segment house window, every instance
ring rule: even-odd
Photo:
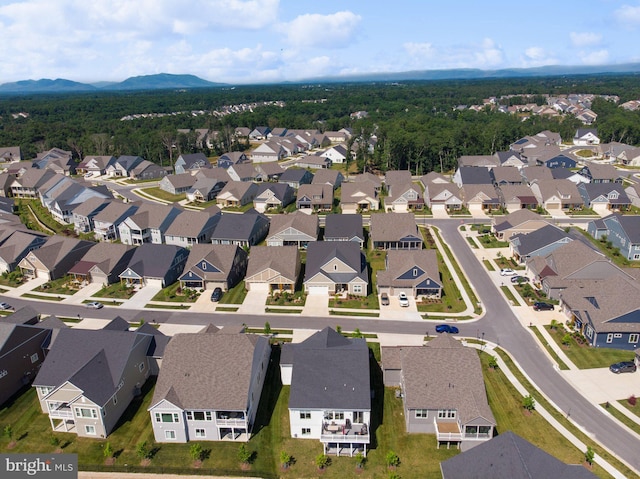
[[[640,260],[640,254],[634,254],[633,259],[636,260]]]
[[[156,422],[169,423],[178,423],[179,421],[178,413],[155,413]]]
[[[614,338],[622,338],[622,334],[620,333],[615,333],[614,336]]]
[[[49,394],[53,389],[54,388],[48,387],[39,387],[38,389],[40,393],[41,396],[43,397]]]
[[[30,358],[32,363],[34,363],[38,361],[39,357],[38,353],[33,353]]]
[[[200,428],[196,428],[198,429],[195,429],[195,437],[198,438],[205,438],[206,436],[206,434],[205,429]]]
[[[327,411],[329,412],[326,412],[324,418],[327,420],[344,420],[344,412],[331,411]]]
[[[417,277],[418,276],[418,272],[417,268],[414,268],[413,271],[413,277]]]
[[[75,413],[77,417],[88,418],[96,418],[98,417],[97,412],[95,409],[89,408],[84,408],[76,407],[75,409]]]
[[[594,338],[593,337],[593,334],[594,330],[589,326],[588,325],[585,329],[585,336],[590,339]]]
[[[610,334],[607,334],[606,342],[609,343],[611,343],[613,340],[613,335],[614,337],[613,333],[608,333]]]
[[[353,292],[356,293],[362,293],[362,285],[354,285],[353,288]]]
[[[302,436],[309,436],[311,433],[311,428],[302,428],[301,433]]]
[[[165,439],[172,440],[176,439],[176,434],[174,430],[165,430]]]
[[[143,361],[141,364],[140,362],[139,368],[139,372],[143,372],[145,368],[145,365]]]
[[[94,425],[85,425],[85,433],[88,435],[96,435],[96,430]]]
[[[446,409],[442,410],[438,410],[438,419],[455,419],[456,417],[456,410],[452,409]]]
[[[640,336],[640,334],[636,333],[633,333],[629,335],[629,343],[634,344],[638,343]]]
[[[113,404],[116,405],[117,405],[118,399],[117,400],[117,395],[114,395],[113,398]]]
[[[418,418],[428,418],[428,410],[426,409],[418,409],[416,410],[415,411],[415,417]]]
[[[311,419],[311,412],[309,411],[301,411],[300,414],[300,419],[304,420],[309,419]]]

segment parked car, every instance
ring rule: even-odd
[[[535,302],[533,305],[533,309],[536,311],[553,311],[554,309],[554,305],[549,303],[541,302]]]
[[[221,298],[223,293],[221,288],[220,287],[216,287],[212,292],[211,297],[211,301],[214,302],[218,302]]]
[[[401,307],[409,307],[409,300],[407,296],[404,292],[400,292],[398,296],[399,303]]]
[[[612,372],[617,374],[629,372],[633,373],[637,369],[636,365],[634,361],[624,361],[612,364],[609,368]]]
[[[390,302],[388,294],[386,292],[382,292],[384,293],[381,293],[380,298],[381,305],[386,306],[390,304]]]
[[[513,269],[509,268],[504,268],[500,270],[500,275],[503,276],[511,276],[516,275],[516,273]]]
[[[525,276],[517,275],[512,277],[511,278],[511,282],[515,284],[521,283],[525,283],[529,282],[529,278]]]
[[[99,309],[103,308],[103,304],[99,302],[95,301],[94,302],[90,302],[86,304],[86,307],[92,309]]]
[[[12,310],[13,308],[14,307],[5,302],[0,302],[0,310]]]
[[[455,334],[459,333],[459,331],[457,327],[446,324],[439,324],[441,325],[437,325],[435,329],[437,333],[446,333]]]

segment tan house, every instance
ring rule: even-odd
[[[300,274],[301,266],[299,249],[295,246],[255,246],[251,248],[245,279],[245,285],[248,291],[257,290],[273,292],[276,291],[294,291]]]
[[[493,217],[492,222],[492,231],[496,237],[501,240],[507,240],[512,236],[518,234],[526,234],[537,230],[552,223],[551,221],[532,211],[527,209],[520,209],[506,215]]]

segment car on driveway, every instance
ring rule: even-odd
[[[86,304],[86,307],[92,309],[99,309],[103,308],[103,304],[99,302],[93,301],[95,302],[90,302]]]
[[[446,333],[455,334],[459,333],[459,331],[457,327],[446,324],[439,324],[441,325],[437,325],[435,329],[437,333]]]
[[[500,275],[503,276],[512,276],[516,275],[516,273],[513,269],[509,268],[504,268],[500,270]]]
[[[525,276],[517,275],[512,277],[511,278],[510,282],[516,284],[521,283],[525,283],[529,282],[529,278]]]
[[[634,361],[624,361],[616,363],[609,366],[610,371],[617,374],[629,372],[632,373],[636,371],[637,367]]]
[[[0,302],[0,310],[10,310],[14,309],[12,306],[5,302]]]
[[[406,294],[407,293],[401,292],[398,296],[399,303],[401,307],[409,307],[409,300]]]
[[[220,287],[216,287],[212,292],[211,297],[211,301],[214,302],[218,302],[221,298],[223,293],[221,288]]]
[[[554,309],[554,305],[549,303],[543,302],[535,302],[533,305],[533,309],[536,311],[553,311]]]
[[[390,303],[389,297],[387,293],[386,292],[382,292],[384,293],[381,293],[380,298],[381,305],[386,306],[388,306]]]

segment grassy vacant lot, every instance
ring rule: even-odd
[[[224,293],[219,302],[221,304],[242,304],[246,296],[247,292],[244,281],[240,281],[236,286]]]
[[[0,428],[11,425],[15,444],[11,452],[52,452],[59,448],[68,453],[78,453],[81,469],[141,472],[170,472],[243,475],[237,457],[239,442],[200,442],[207,455],[200,469],[195,470],[189,454],[189,444],[155,444],[147,409],[151,401],[153,380],[145,386],[142,397],[132,404],[108,440],[117,457],[114,465],[105,467],[103,452],[106,440],[84,439],[68,433],[55,433],[60,444],[53,444],[48,418],[39,409],[35,392],[32,388],[19,396],[0,412]],[[372,429],[374,436],[362,477],[382,479],[388,477],[384,456],[393,450],[402,460],[397,472],[403,479],[441,478],[439,463],[459,453],[457,449],[437,449],[434,435],[405,433],[402,399],[396,398],[394,388],[383,389],[381,372],[376,362],[372,361],[372,386],[375,392],[372,408]],[[290,438],[288,409],[289,387],[280,385],[278,365],[279,349],[275,348],[260,404],[253,437],[246,447],[255,454],[251,469],[247,474],[269,478],[282,476],[279,466],[280,451],[285,451],[296,460],[286,475],[292,477],[317,477],[318,473],[313,459],[323,451],[319,441]],[[528,416],[523,413],[520,397],[502,373],[488,369],[488,355],[481,353],[488,398],[500,432],[512,430],[563,461],[570,463],[582,463],[582,453],[569,444],[535,412]],[[343,478],[355,475],[355,458],[332,456],[330,465],[322,475],[328,478]],[[140,460],[135,454],[136,444],[145,440],[155,451],[150,466],[140,467]],[[0,440],[0,451],[7,452],[9,440],[3,436]],[[602,472],[596,467],[594,471],[598,476]]]
[[[566,337],[568,341],[568,345],[563,345],[562,343],[568,332],[561,326],[556,329],[551,329],[551,325],[545,326],[553,338],[562,349],[571,361],[580,369],[598,368],[607,367],[613,363],[633,359],[633,352],[608,348],[595,348],[585,344],[581,344],[572,336]]]

